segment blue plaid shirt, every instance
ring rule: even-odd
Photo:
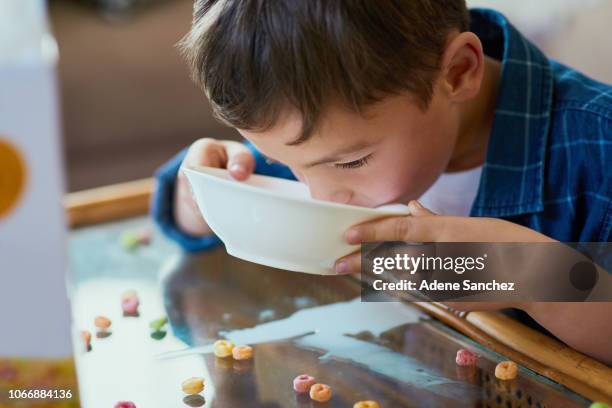
[[[471,10],[471,30],[481,38],[486,54],[502,62],[502,76],[486,160],[484,164],[478,192],[470,215],[501,218],[523,225],[560,241],[571,242],[611,241],[612,235],[612,87],[595,81],[559,63],[550,60],[515,29],[503,15],[491,10]],[[163,231],[182,245],[186,250],[197,251],[219,244],[217,237],[188,237],[177,229],[172,216],[172,198],[177,171],[185,153],[181,153],[157,172],[158,186],[153,203],[153,214]],[[257,160],[256,173],[281,177],[294,178],[288,167],[277,164],[269,164],[262,155],[250,146]]]

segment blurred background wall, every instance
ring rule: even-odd
[[[189,28],[193,4],[191,0],[166,0],[138,8],[130,15],[108,15],[101,9],[78,0],[52,0],[49,4],[53,30],[60,49],[59,77],[61,90],[64,134],[64,146],[67,169],[68,187],[71,191],[150,176],[156,167],[197,138],[207,136],[223,138],[237,137],[236,132],[220,125],[212,119],[204,94],[191,82],[188,71],[175,46]]]
[[[174,45],[189,29],[193,1],[186,0],[50,0],[50,11],[53,28],[60,50],[59,74],[62,100],[65,157],[67,165],[68,189],[72,191],[150,176],[156,167],[198,137],[239,138],[236,132],[221,125],[212,118],[203,93],[190,81],[187,69]],[[475,6],[488,6],[501,10],[548,54],[604,82],[612,83],[612,48],[609,23],[612,19],[612,1],[582,0],[542,0],[537,2],[501,0],[469,0],[468,4]]]

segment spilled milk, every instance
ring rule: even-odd
[[[349,301],[342,302],[299,310],[287,318],[260,324],[253,327],[219,333],[236,344],[258,344],[290,339],[299,347],[318,350],[323,353],[319,360],[340,359],[364,366],[370,371],[419,388],[424,388],[441,395],[452,398],[458,398],[473,390],[474,386],[445,376],[433,370],[412,357],[398,353],[388,348],[353,337],[360,333],[369,332],[378,337],[382,333],[398,326],[417,322],[428,317],[413,307],[400,302],[363,302],[358,298]],[[192,354],[207,354],[213,352],[211,344],[162,354],[160,358],[174,358]]]

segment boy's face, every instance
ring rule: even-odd
[[[458,116],[451,103],[439,92],[435,91],[427,111],[423,112],[410,96],[404,95],[389,97],[365,110],[364,116],[335,105],[327,109],[315,134],[300,145],[286,145],[299,137],[301,130],[301,122],[298,114],[285,115],[272,129],[261,132],[239,130],[242,135],[249,140],[266,156],[290,167],[298,179],[307,184],[313,197],[317,199],[370,207],[393,203],[406,203],[411,199],[416,199],[430,186],[445,169],[451,157],[458,133]]]

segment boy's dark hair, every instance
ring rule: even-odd
[[[303,134],[294,144],[300,143],[309,137],[326,105],[333,101],[341,103],[357,112],[386,96],[411,91],[422,110],[428,106],[448,34],[453,30],[468,31],[469,18],[465,0],[195,0],[193,28],[180,44],[190,66],[194,80],[205,90],[216,116],[227,125],[246,130],[265,130],[274,125],[277,118],[288,106],[297,109],[302,116]]]

